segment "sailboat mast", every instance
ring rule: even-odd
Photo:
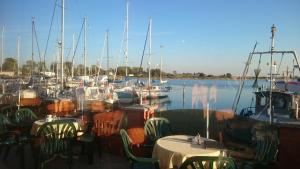
[[[74,57],[75,52],[75,36],[73,32],[72,39],[72,51]],[[74,58],[73,56],[72,58],[72,62],[71,75],[72,80],[74,76]]]
[[[2,48],[1,55],[1,73],[2,71],[3,64],[4,52],[4,25],[2,28],[2,44],[1,42],[2,47],[1,50]]]
[[[17,41],[17,76],[19,76],[19,69],[20,55],[20,43],[19,45],[20,41],[20,36],[18,36]]]
[[[106,36],[106,40],[107,54],[107,75],[109,75],[109,31],[107,28]]]
[[[129,1],[127,0],[126,3],[126,40],[125,55],[125,75],[127,78],[128,74],[128,17],[129,5]]]
[[[148,74],[149,72],[148,77],[148,85],[150,88],[151,84],[151,55],[152,45],[151,47],[152,40],[151,38],[152,34],[151,36],[152,28],[152,18],[150,18],[149,21],[149,52],[148,67],[148,72],[149,70]]]
[[[160,83],[162,83],[162,51],[163,45],[160,45],[161,52],[160,63]]]
[[[34,53],[34,17],[32,17],[32,50],[31,65],[31,70],[30,74],[32,77],[33,71],[33,67]]]
[[[272,35],[271,40],[271,49],[270,66],[270,86],[269,103],[269,110],[270,124],[274,123],[273,122],[273,118],[272,105],[272,97],[273,81],[272,69],[273,65],[273,56],[275,40],[274,41],[275,37],[275,34],[276,28],[273,23],[271,30]]]
[[[87,74],[86,69],[87,64],[86,63],[87,52],[86,51],[86,16],[84,19],[84,76],[86,77]]]
[[[61,23],[61,52],[60,54],[61,58],[60,56],[61,70],[60,75],[61,77],[60,76],[61,82],[61,89],[63,89],[63,83],[64,79],[63,81],[64,75],[64,68],[63,64],[64,58],[64,0],[62,0],[62,6],[61,4],[62,8]]]

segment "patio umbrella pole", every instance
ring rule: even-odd
[[[206,132],[207,139],[209,139],[209,103],[207,103],[207,110],[206,108],[207,112],[207,119]]]

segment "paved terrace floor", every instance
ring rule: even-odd
[[[79,157],[73,160],[73,162],[72,169],[130,169],[130,165],[128,161],[124,157],[116,155],[106,152],[102,152],[102,157],[99,157],[97,153],[94,154],[94,163],[90,165],[88,164],[87,157],[86,155],[79,156]],[[1,151],[0,169],[21,169],[20,166],[20,157],[16,152],[16,148],[12,148],[6,160],[3,160],[4,153],[2,152]],[[44,169],[60,169],[67,168],[67,164],[65,159],[58,157],[53,160],[47,163],[44,167]],[[25,165],[24,169],[34,169],[34,160],[29,146],[28,145],[25,149]]]

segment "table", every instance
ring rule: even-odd
[[[160,164],[160,168],[163,169],[175,168],[179,168],[182,163],[188,158],[194,156],[219,156],[221,151],[221,149],[215,148],[206,148],[202,145],[198,145],[198,144],[192,142],[191,139],[194,136],[182,135],[172,135],[174,136],[169,136],[158,139],[153,149],[152,157],[158,159]],[[204,139],[208,142],[217,142],[213,140],[209,139]]]
[[[77,131],[78,130],[83,130],[85,128],[85,124],[83,120],[78,118],[59,118],[59,120],[71,120],[69,119],[73,120],[73,123]],[[46,119],[42,119],[35,121],[32,126],[31,131],[31,135],[37,135],[37,132],[42,125],[46,122]],[[83,134],[82,132],[78,132],[77,135],[78,136],[82,135]]]

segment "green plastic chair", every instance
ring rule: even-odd
[[[17,108],[12,102],[11,104],[3,106],[2,108],[1,106],[0,113],[4,115],[8,118],[13,118],[15,111],[16,113]]]
[[[165,118],[161,117],[155,117],[147,120],[144,127],[144,131],[147,141],[151,143],[149,144],[154,144],[156,141],[157,140],[162,137],[167,136],[172,134],[172,132],[169,120]]]
[[[22,108],[18,110],[17,110],[14,115],[14,120],[13,118],[11,126],[17,129],[20,133],[19,141],[22,143],[29,142],[32,138],[30,134],[30,131],[32,127],[32,125],[38,118],[34,112],[31,109],[27,108]]]
[[[11,147],[16,146],[18,142],[18,133],[12,131],[8,131],[7,129],[6,122],[7,121],[6,117],[2,114],[0,114],[0,150],[5,149],[5,153],[3,157],[5,160],[8,155]],[[0,153],[1,155],[1,151]]]
[[[279,139],[277,133],[273,133],[272,135],[267,135],[261,138],[256,141],[256,152],[255,156],[253,160],[246,160],[242,161],[242,168],[259,168],[263,169],[268,168],[269,165],[277,160],[278,151]]]
[[[15,121],[18,123],[27,122],[27,121],[31,122],[38,119],[38,117],[36,115],[31,109],[27,108],[21,108],[15,112]]]
[[[237,169],[237,167],[234,160],[232,158],[228,157],[223,157],[205,156],[194,156],[185,160],[179,169],[212,169],[216,167],[216,169]]]
[[[36,148],[36,154],[35,152],[36,158],[36,168],[43,168],[46,161],[47,160],[53,157],[55,157],[55,155],[63,154],[67,153],[67,160],[68,168],[71,168],[73,149],[72,151],[73,144],[75,140],[77,132],[72,120],[58,120],[50,122],[46,122],[38,129],[37,133],[37,137],[38,137],[40,141],[40,145]]]
[[[123,146],[124,151],[127,158],[131,164],[132,167],[130,168],[135,169],[155,169],[159,169],[159,162],[157,159],[151,158],[136,157],[132,152],[132,144],[131,140],[126,131],[127,130],[121,129],[120,131],[120,135],[122,140]]]

